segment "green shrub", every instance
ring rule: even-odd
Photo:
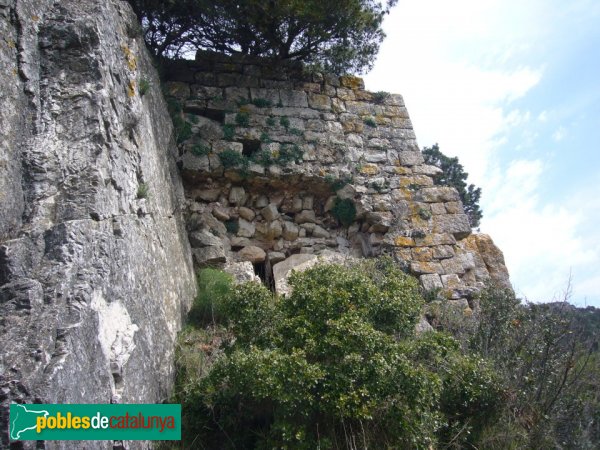
[[[377,123],[376,122],[373,118],[369,117],[368,117],[363,120],[364,124],[370,127],[376,128],[377,127]]]
[[[238,112],[235,117],[235,121],[237,125],[244,127],[248,127],[249,125],[249,117],[250,119],[249,113],[245,112]]]
[[[291,135],[292,134],[297,136],[301,136],[303,135],[303,131],[299,129],[295,128],[291,128],[289,131]]]
[[[248,159],[240,153],[232,149],[226,149],[219,153],[218,155],[222,165],[226,169],[237,167],[246,168],[249,163]]]
[[[266,125],[269,126],[274,126],[276,122],[275,123],[275,118],[273,116],[269,116],[266,120]]]
[[[391,95],[390,93],[383,91],[379,91],[374,93],[373,94],[373,99],[375,103],[379,104],[383,104]]]
[[[149,194],[149,186],[145,183],[140,183],[138,186],[137,193],[136,195],[138,199],[143,199],[148,198]]]
[[[422,207],[418,209],[418,214],[423,220],[427,220],[431,219],[432,215],[430,211]]]
[[[224,124],[222,127],[223,134],[223,138],[228,141],[232,141],[234,139],[235,133],[235,126],[232,124]]]
[[[331,213],[333,217],[337,219],[343,226],[347,227],[355,221],[356,215],[356,208],[352,200],[348,199],[341,199],[338,197],[336,197],[333,208],[331,209]]]
[[[275,162],[271,153],[269,150],[262,150],[252,155],[252,160],[258,164],[264,167],[267,167],[271,165]]]
[[[262,132],[260,136],[260,141],[264,143],[269,143],[271,142],[271,138],[270,137],[266,132]]]
[[[186,121],[180,115],[172,116],[172,120],[177,143],[180,144],[191,138],[192,134],[192,128],[190,123]]]
[[[143,78],[139,80],[138,91],[140,96],[144,96],[150,90],[151,86],[150,82],[145,78]]]
[[[272,106],[272,102],[266,99],[262,98],[257,98],[252,100],[252,104],[259,108],[271,107]]]
[[[210,147],[207,146],[202,144],[194,144],[191,149],[191,153],[195,155],[196,156],[205,156],[209,155],[211,151]]]
[[[286,116],[282,116],[279,121],[280,125],[287,129],[290,125],[290,121],[288,117]]]
[[[293,162],[300,164],[303,160],[303,153],[299,146],[295,144],[283,144],[280,149],[279,155],[277,161],[280,165],[286,165]]]
[[[198,293],[188,316],[188,320],[191,325],[198,326],[204,325],[208,323],[215,323],[222,322],[226,316],[224,313],[224,305],[225,297],[231,292],[233,280],[232,276],[220,270],[209,268],[204,268],[198,272],[197,279]]]

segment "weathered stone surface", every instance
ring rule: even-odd
[[[212,213],[215,217],[217,219],[221,221],[226,221],[230,219],[230,216],[227,210],[221,207],[217,207],[213,208]]]
[[[266,256],[266,252],[262,248],[255,246],[249,246],[244,248],[238,252],[238,257],[243,261],[248,261],[254,263],[261,262],[265,260]]]
[[[174,340],[196,291],[191,252],[182,216],[183,192],[175,161],[171,122],[159,89],[160,83],[141,39],[128,39],[126,30],[136,28],[136,19],[126,2],[24,0],[14,3],[10,21],[0,20],[3,42],[14,41],[14,47],[5,45],[0,53],[1,66],[0,127],[2,151],[0,167],[0,339],[1,364],[0,447],[8,449],[8,407],[10,403],[159,403],[169,397],[173,382]],[[41,444],[47,449],[84,448],[90,443],[50,441]],[[138,93],[137,79],[146,78],[152,87],[142,98]],[[129,441],[130,449],[148,448],[149,442]],[[97,441],[93,448],[113,449],[112,441]],[[36,448],[36,442],[22,442],[22,448]]]
[[[240,207],[239,209],[238,207],[238,212],[239,216],[246,220],[251,222],[255,218],[256,214],[252,209],[244,207]]]
[[[315,212],[312,210],[304,210],[295,215],[295,222],[301,224],[309,222],[310,223],[316,223],[316,219]]]
[[[264,218],[265,220],[270,221],[276,220],[279,216],[279,213],[275,204],[271,203],[261,210],[261,214]]]
[[[298,238],[299,234],[299,229],[297,225],[291,222],[284,222],[283,225],[282,234],[283,238],[289,241],[293,241]]]
[[[456,214],[454,215],[437,215],[433,216],[433,232],[442,234],[447,233],[452,234],[455,238],[460,239],[467,237],[471,233],[471,229],[467,215],[461,214]]]
[[[241,218],[239,219],[238,220],[238,230],[237,235],[241,237],[246,237],[248,238],[253,237],[256,231],[256,225]]]
[[[255,274],[253,264],[248,261],[233,261],[229,260],[223,267],[223,270],[233,276],[235,281],[239,283],[250,282],[261,282],[260,278]]]
[[[246,201],[247,196],[244,188],[242,187],[236,186],[238,187],[232,187],[229,196],[229,202],[236,205],[243,206]]]
[[[422,286],[425,291],[431,291],[437,289],[441,289],[444,287],[441,280],[440,276],[437,274],[424,274],[419,277]]]
[[[474,269],[476,270],[485,268],[489,275],[489,279],[501,287],[512,289],[509,278],[509,274],[504,261],[504,257],[502,252],[494,243],[489,235],[479,233],[468,236],[462,243],[465,249],[471,251],[475,259],[479,256],[484,264],[478,264],[476,260],[474,262]],[[479,271],[478,281],[486,281],[486,276]]]
[[[422,201],[431,203],[448,202],[452,202],[459,201],[459,195],[455,188],[438,186],[436,187],[427,187],[420,190],[418,194],[418,198]]]

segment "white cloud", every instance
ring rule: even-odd
[[[567,131],[565,127],[561,126],[553,133],[552,138],[555,142],[559,142],[563,140],[566,136],[567,135]]]

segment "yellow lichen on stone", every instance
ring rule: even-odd
[[[135,93],[136,83],[133,79],[129,81],[127,88],[127,94],[130,98],[135,96]]]
[[[245,113],[249,113],[251,111],[248,105],[243,105],[239,107],[239,112]]]
[[[375,121],[378,125],[385,125],[389,122],[387,118],[380,114],[376,114],[374,117]]]
[[[137,69],[137,62],[136,58],[131,50],[128,46],[122,44],[122,48],[129,70],[133,71]]]
[[[363,164],[360,169],[360,173],[364,174],[365,175],[375,175],[379,172],[379,168],[374,164]]]
[[[415,245],[415,243],[413,239],[409,237],[399,236],[394,239],[394,244],[395,246],[404,247],[410,247]]]
[[[6,39],[6,42],[9,48],[14,49],[15,47],[15,43],[12,39],[8,38],[10,39]]]
[[[364,83],[362,79],[362,78],[350,75],[345,75],[340,77],[340,82],[343,87],[348,88],[353,90],[357,90],[362,88],[364,87]]]
[[[396,166],[394,170],[397,174],[404,175],[409,175],[412,173],[410,169],[402,166]]]
[[[326,174],[326,173],[325,169],[321,168],[319,170],[319,175],[324,177]]]

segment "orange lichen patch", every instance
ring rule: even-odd
[[[412,198],[412,193],[409,189],[405,188],[402,188],[392,191],[392,200],[396,202],[402,200],[411,200]]]
[[[251,109],[248,105],[243,105],[239,107],[239,112],[248,113],[252,110]]]
[[[132,80],[129,81],[127,88],[127,94],[130,98],[135,96],[136,81],[132,79]]]
[[[9,38],[5,40],[9,48],[14,49],[16,46],[14,40],[13,40]]]
[[[358,100],[370,102],[374,101],[373,100],[373,93],[372,93],[368,91],[359,91],[355,92],[355,98]]]
[[[394,245],[400,247],[411,247],[415,245],[415,243],[413,239],[409,237],[401,236],[399,236],[394,239]]]
[[[375,175],[379,173],[379,168],[374,164],[363,164],[360,169],[360,173],[364,174],[365,175]]]
[[[390,123],[390,120],[382,115],[380,114],[376,114],[374,118],[376,123],[379,125],[386,125]]]
[[[401,166],[398,166],[394,169],[397,174],[404,175],[409,175],[413,172],[409,168]]]
[[[412,255],[413,259],[419,261],[428,262],[432,260],[432,251],[430,248],[424,247],[416,247],[412,248]]]
[[[410,176],[405,176],[407,177],[400,177],[399,180],[399,186],[405,188],[415,184],[415,180],[414,177]]]
[[[319,170],[319,175],[321,176],[325,176],[326,174],[326,173],[325,169],[321,168]]]
[[[37,22],[38,22],[40,18],[38,17],[40,16],[34,15],[31,16],[32,21]]]
[[[350,75],[347,75],[340,77],[340,82],[342,86],[350,89],[355,90],[364,89],[364,82],[362,78]]]
[[[427,228],[429,224],[427,219],[423,219],[419,214],[411,216],[411,221],[412,225],[416,228]]]
[[[122,48],[129,70],[133,71],[137,69],[137,61],[132,51],[128,46],[124,45],[123,44],[121,48]]]

